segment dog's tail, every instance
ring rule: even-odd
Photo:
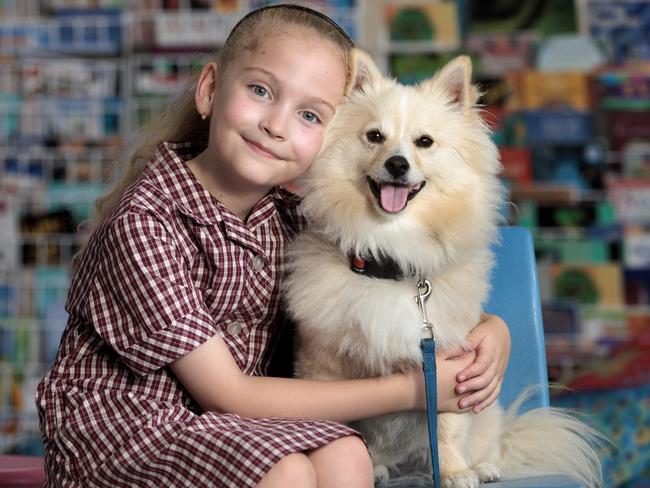
[[[520,407],[530,395],[532,391],[526,391],[515,400],[505,413],[504,430],[501,439],[501,457],[500,468],[504,479],[551,474],[560,474],[567,475],[582,483],[584,487],[592,488],[603,487],[601,465],[597,449],[608,444],[607,438],[574,416],[569,410],[556,408],[537,408],[518,415]]]

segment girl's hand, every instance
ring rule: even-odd
[[[476,352],[459,349],[450,352],[436,353],[437,412],[453,412],[458,413],[462,411],[459,405],[460,396],[456,393],[457,376],[460,372],[468,367],[475,361]],[[411,408],[417,410],[427,410],[425,381],[422,367],[417,367],[403,373],[408,381],[414,402]]]
[[[476,357],[473,363],[458,373],[456,391],[461,397],[459,406],[462,410],[471,406],[473,413],[478,413],[492,403],[497,397],[500,392],[509,357],[511,342],[508,328],[504,321],[495,315],[484,314],[480,322],[470,333],[467,337],[467,349],[476,351]]]
[[[473,364],[477,354],[473,351],[456,350],[444,353],[440,353],[436,354],[437,389],[437,407],[439,412],[454,412],[458,413],[462,411],[459,402],[461,399],[456,390],[457,384],[457,377],[461,371],[465,370]]]

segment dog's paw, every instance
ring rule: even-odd
[[[478,477],[481,482],[493,482],[498,481],[501,477],[500,471],[498,467],[492,463],[486,462],[481,462],[474,467],[475,472],[477,473]]]
[[[443,488],[478,488],[479,484],[479,479],[476,473],[470,469],[467,469],[455,472],[443,477],[442,484]]]
[[[389,472],[387,466],[383,465],[376,465],[373,467],[375,483],[383,483],[388,481],[390,477]]]

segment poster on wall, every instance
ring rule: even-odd
[[[613,263],[554,263],[549,266],[551,293],[553,298],[577,303],[585,305],[594,305],[620,307],[624,302],[624,290],[622,269],[619,264]]]
[[[609,61],[615,64],[621,64],[633,61],[650,61],[650,2],[646,0],[577,0],[581,32],[593,38],[607,56]]]
[[[497,2],[476,1],[470,2],[468,20],[468,34],[505,34],[510,35],[523,32],[534,33],[541,37],[546,37],[551,35],[573,33],[577,30],[576,13],[576,8],[573,1],[561,0],[501,0]]]
[[[381,40],[390,52],[416,53],[450,51],[457,50],[460,46],[461,38],[456,3],[444,1],[437,2],[413,0],[409,2],[388,1],[384,2],[382,34]]]

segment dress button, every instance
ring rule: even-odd
[[[260,271],[264,266],[266,262],[266,260],[263,255],[258,255],[253,258],[252,262],[252,266],[255,271]]]
[[[242,324],[239,322],[231,322],[227,327],[227,331],[230,335],[234,335],[239,334],[242,330]]]

